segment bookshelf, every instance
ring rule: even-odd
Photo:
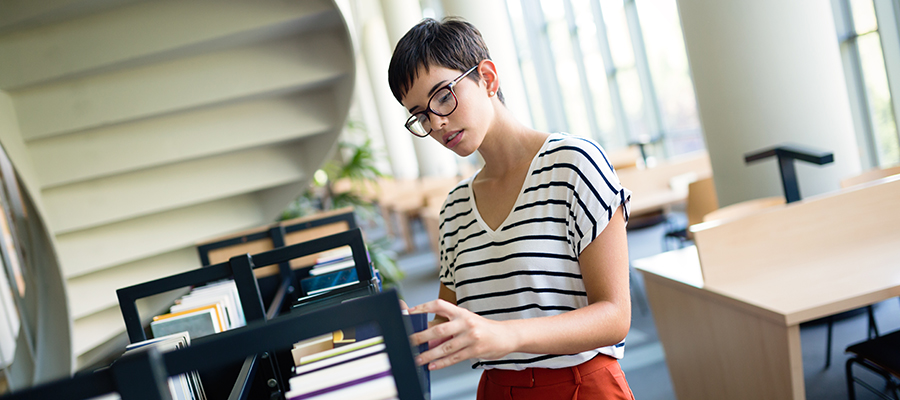
[[[108,368],[92,373],[53,382],[4,397],[10,400],[30,399],[39,400],[62,398],[81,400],[118,391],[123,400],[141,399],[171,400],[164,383],[167,377],[195,370],[204,371],[219,365],[239,362],[252,364],[256,354],[266,355],[273,348],[288,348],[296,341],[353,326],[375,324],[383,337],[391,375],[396,385],[398,398],[402,400],[422,400],[426,398],[421,371],[413,364],[414,351],[408,340],[411,329],[407,320],[402,316],[396,291],[388,291],[304,314],[289,313],[269,321],[258,320],[244,327],[217,334],[197,341],[189,347],[162,354],[152,348],[147,352],[131,354],[118,360]],[[247,376],[240,376],[234,387],[238,387],[247,381]],[[233,392],[227,398],[240,398],[241,394]],[[208,396],[213,399],[220,397]]]
[[[305,242],[348,230],[358,228],[352,206],[348,207],[284,221],[212,240],[196,247],[203,267],[229,261],[231,257],[244,254],[255,254],[281,247]],[[269,266],[256,268],[254,272],[257,278],[264,304],[268,307],[280,294],[280,282],[285,282],[290,276],[295,276],[294,283],[306,276],[303,269],[315,263],[316,254],[311,254],[306,256]]]
[[[248,324],[263,323],[276,317],[291,306],[290,298],[298,285],[294,270],[290,270],[290,275],[279,280],[276,293],[268,307],[264,307],[257,278],[253,270],[266,266],[287,263],[298,258],[345,246],[350,248],[353,262],[359,280],[357,284],[340,289],[340,294],[358,295],[361,290],[367,295],[377,293],[374,284],[372,271],[360,229],[356,228],[328,236],[278,248],[252,255],[248,254],[232,257],[229,261],[119,289],[117,295],[130,342],[134,343],[147,339],[136,305],[138,299],[180,288],[198,286],[226,279],[234,279],[238,292],[242,309]],[[237,398],[247,398],[250,392],[285,393],[283,376],[289,373],[291,365],[284,360],[292,360],[289,350],[284,352],[270,352],[271,356],[248,358],[237,364],[226,366],[214,373],[200,374],[204,381],[220,381],[222,376],[230,377],[245,376],[250,382],[238,379],[230,393],[240,393]],[[332,302],[318,302],[315,307],[305,307],[305,311],[310,311],[332,304]],[[209,338],[198,338],[194,343],[201,343]],[[273,387],[269,385],[272,380],[277,384]]]

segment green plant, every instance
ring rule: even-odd
[[[372,145],[371,140],[367,138],[362,143],[340,142],[338,146],[338,156],[325,164],[310,187],[284,210],[280,219],[285,220],[311,214],[316,212],[352,206],[359,220],[371,220],[378,217],[373,204],[366,196],[359,195],[369,188],[375,187],[377,179],[385,175],[377,168],[376,153]],[[405,276],[397,266],[394,252],[390,250],[390,242],[386,237],[372,241],[367,241],[367,247],[374,266],[380,273],[385,287],[395,286]],[[360,124],[350,122],[349,129],[362,129]],[[349,182],[349,188],[344,185],[341,190],[335,186],[339,182]]]

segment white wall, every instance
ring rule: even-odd
[[[703,129],[713,168],[715,182],[721,206],[751,199],[782,194],[778,167],[774,159],[746,165],[743,158],[746,153],[789,142],[834,152],[835,162],[824,166],[797,165],[801,194],[806,197],[838,189],[840,179],[856,174],[861,170],[830,2],[816,0],[757,0],[751,1],[679,0],[678,5]]]

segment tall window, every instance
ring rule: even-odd
[[[863,162],[868,167],[884,167],[900,164],[900,140],[896,118],[900,112],[894,98],[900,94],[900,36],[898,32],[898,3],[891,0],[832,0],[855,124]]]
[[[535,128],[550,131],[563,131],[594,138],[611,151],[637,142],[650,143],[659,156],[680,154],[704,148],[675,0],[507,0]]]

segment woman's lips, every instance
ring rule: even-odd
[[[443,139],[446,147],[451,148],[455,146],[461,139],[463,135],[463,130],[459,130],[457,131],[451,132],[445,135],[444,135]]]

